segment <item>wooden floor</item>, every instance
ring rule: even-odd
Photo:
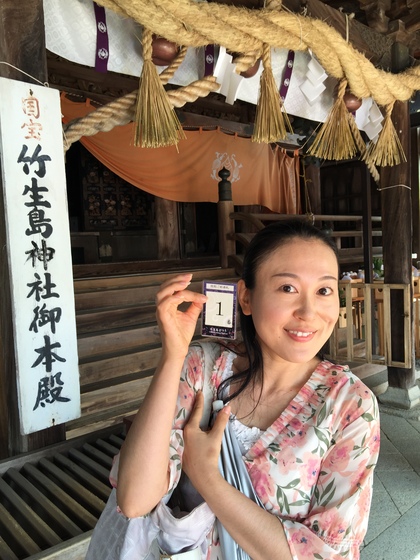
[[[9,460],[0,462],[0,560],[21,560],[29,558],[36,560],[82,560],[85,555],[92,531],[103,509],[111,491],[108,477],[112,459],[119,450],[125,437],[123,424],[110,429],[79,438]]]

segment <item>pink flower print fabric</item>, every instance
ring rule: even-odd
[[[243,457],[255,489],[266,509],[278,517],[283,526],[294,560],[358,560],[359,549],[367,529],[374,469],[379,454],[379,417],[376,398],[366,386],[345,367],[322,360],[305,385],[279,417],[261,436]],[[214,399],[221,382],[232,374],[231,364],[236,354],[224,346],[215,346],[214,341],[191,346],[182,371],[175,417],[169,450],[170,490],[178,483],[182,467],[183,445],[182,430],[191,412],[196,392],[209,382]],[[207,560],[223,559],[215,528],[207,536],[208,551]]]

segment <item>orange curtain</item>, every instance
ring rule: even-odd
[[[272,149],[269,145],[253,143],[250,139],[224,133],[219,130],[205,131],[184,131],[188,139],[180,141],[178,147],[152,148],[138,148],[133,145],[133,123],[122,126],[117,126],[112,131],[81,138],[81,143],[100,161],[112,171],[133,185],[156,196],[179,202],[218,202],[218,171],[225,166],[231,173],[229,179],[232,183],[233,200],[235,205],[261,205],[275,212],[289,214],[300,213],[299,178],[299,158],[297,152],[290,156],[280,148]],[[62,94],[61,103],[64,123],[80,117],[95,109],[89,102],[78,103],[71,101]]]

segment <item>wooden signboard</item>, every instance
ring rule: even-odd
[[[80,394],[71,253],[59,95],[57,91],[23,82],[0,78],[0,147],[3,182],[7,239],[7,254],[11,280],[11,293],[17,374],[17,387],[21,433],[25,435],[80,417]]]

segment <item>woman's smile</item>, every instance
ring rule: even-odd
[[[303,363],[312,360],[328,339],[338,318],[339,308],[338,285],[338,267],[336,257],[333,251],[320,240],[312,240],[293,239],[277,248],[260,263],[256,276],[255,287],[251,290],[242,286],[240,290],[240,301],[243,312],[252,317],[263,354],[272,359],[292,363]]]
[[[316,331],[298,331],[289,329],[285,329],[289,334],[290,335],[300,341],[304,341],[309,339],[314,335]]]

